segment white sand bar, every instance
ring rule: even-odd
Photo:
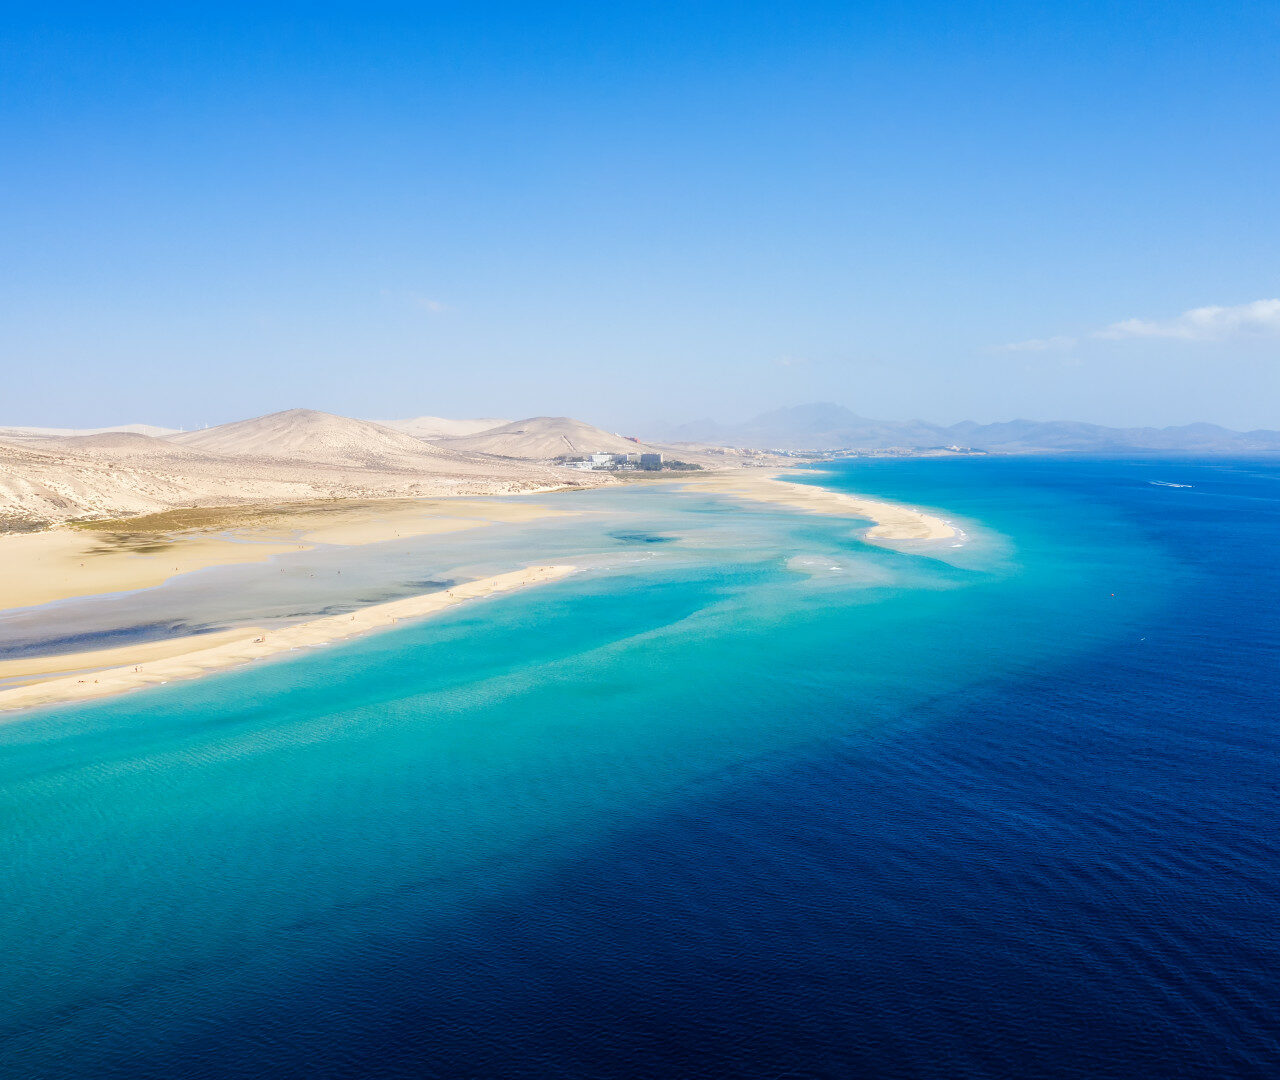
[[[860,495],[851,495],[816,486],[784,480],[777,474],[757,474],[743,470],[736,474],[721,473],[688,481],[690,486],[747,499],[790,506],[820,514],[859,517],[876,523],[865,533],[866,539],[894,541],[926,541],[950,539],[961,535],[955,527],[941,518],[897,503]]]
[[[57,677],[0,690],[0,711],[95,698],[200,675],[304,647],[323,645],[393,625],[398,622],[427,617],[464,602],[563,578],[576,568],[565,565],[541,565],[472,581],[439,591],[362,608],[350,613],[330,616],[274,630],[262,631],[248,630],[231,640],[209,647],[207,636],[197,635],[178,640],[191,643],[189,651],[80,675]],[[67,667],[86,668],[74,655],[65,658]]]

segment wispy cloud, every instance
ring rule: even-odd
[[[1239,338],[1280,336],[1280,299],[1272,298],[1231,306],[1205,306],[1188,310],[1170,319],[1160,320],[1133,318],[1120,321],[1088,333],[1085,339],[1113,340],[1160,339],[1191,341],[1222,341]],[[994,347],[993,351],[1013,353],[1063,353],[1071,350],[1081,343],[1081,338],[1060,335],[1014,342]]]
[[[1070,350],[1077,342],[1077,338],[1066,336],[1055,336],[1050,338],[1032,339],[1010,343],[996,347],[997,351],[1019,353],[1060,352]]]
[[[1111,340],[1154,338],[1211,341],[1246,336],[1263,336],[1280,335],[1280,299],[1264,299],[1233,306],[1207,306],[1188,310],[1172,319],[1160,320],[1130,319],[1115,323],[1096,332],[1094,337]]]
[[[807,359],[801,357],[783,356],[772,361],[776,366],[786,368],[801,367],[806,366],[811,362]]]
[[[448,307],[441,301],[427,297],[417,296],[413,296],[413,302],[415,306],[426,311],[431,314],[440,314],[448,310]]]

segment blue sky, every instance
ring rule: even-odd
[[[830,399],[870,416],[944,421],[1072,418],[1119,424],[1210,420],[1237,427],[1280,427],[1280,303],[1280,213],[1280,8],[1257,4],[798,4],[6,5],[0,28],[0,364],[0,423],[83,426],[138,421],[193,427],[300,405],[357,416],[575,414],[618,429],[709,416],[730,421],[779,405]]]

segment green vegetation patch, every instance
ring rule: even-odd
[[[430,502],[413,499],[356,500],[333,499],[291,503],[251,504],[233,506],[180,508],[127,518],[84,520],[69,523],[72,527],[100,534],[113,534],[136,539],[147,535],[157,540],[168,534],[198,531],[221,531],[234,528],[283,525],[298,517],[315,516],[399,507],[430,507]]]
[[[0,534],[11,533],[30,533],[42,531],[50,527],[52,522],[39,519],[10,517],[0,516]]]

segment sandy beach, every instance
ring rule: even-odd
[[[859,495],[850,495],[811,485],[784,480],[781,474],[740,471],[733,473],[719,473],[704,477],[682,478],[681,482],[691,489],[717,492],[755,501],[767,502],[793,507],[814,513],[863,518],[876,523],[863,535],[870,540],[901,541],[931,541],[955,538],[960,535],[956,528],[941,518],[898,503]]]
[[[536,566],[473,581],[414,597],[365,607],[351,613],[330,616],[267,632],[244,630],[215,635],[219,643],[209,644],[214,635],[189,637],[158,643],[150,659],[80,675],[60,675],[0,690],[0,711],[19,710],[47,704],[96,698],[201,675],[302,648],[320,646],[390,626],[402,621],[426,618],[461,603],[563,578],[575,569],[566,565]],[[14,661],[8,675],[32,674],[39,678],[40,670],[74,663],[80,671],[118,650],[105,650],[34,661]],[[139,657],[145,654],[145,646],[128,651]]]
[[[577,512],[571,509],[485,499],[452,499],[339,501],[173,511],[82,526],[65,525],[37,532],[0,535],[0,611],[32,606],[64,599],[155,587],[174,577],[210,567],[264,561],[275,555],[309,549],[321,544],[364,545],[400,538],[444,533],[502,523],[514,524]]]

